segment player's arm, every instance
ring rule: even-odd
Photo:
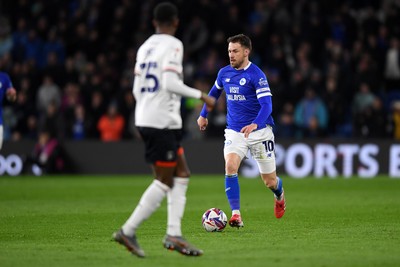
[[[165,71],[162,75],[162,86],[167,90],[173,93],[186,97],[194,98],[202,100],[204,102],[207,109],[210,110],[214,107],[215,103],[215,98],[211,97],[197,89],[190,87],[186,85],[180,80],[178,75],[176,72],[170,71]]]
[[[259,125],[265,125],[269,116],[271,115],[272,111],[272,103],[271,96],[266,96],[268,97],[264,97],[262,101],[260,101],[260,103],[261,107],[257,116],[253,122],[255,124],[258,126]]]
[[[214,85],[211,89],[208,95],[209,96],[210,96],[217,100],[220,96],[222,92],[222,90],[217,88],[215,84]],[[204,105],[201,112],[200,111],[200,116],[204,118],[207,118],[207,115],[209,111],[206,107],[205,105]]]
[[[199,129],[203,131],[207,129],[208,123],[207,115],[209,111],[206,106],[207,105],[204,105],[197,120],[197,123],[199,127]],[[222,92],[222,88],[220,89],[219,90],[215,84],[214,85],[211,89],[208,95],[212,97],[217,100],[220,96]]]
[[[251,124],[246,126],[241,129],[241,132],[245,134],[245,138],[247,138],[251,132],[255,130],[261,125],[266,125],[266,123],[268,119],[272,112],[272,96],[271,91],[267,82],[265,76],[259,80],[258,84],[255,85],[257,97],[258,101],[260,105],[261,106],[257,116],[256,117]],[[263,87],[259,88],[261,84]]]
[[[6,81],[5,88],[7,88],[6,93],[6,97],[8,101],[13,102],[16,100],[17,96],[16,89],[14,88],[10,78],[6,73]]]

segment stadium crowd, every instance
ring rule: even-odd
[[[236,1],[232,0],[206,0],[192,1],[176,0],[180,11],[180,26],[177,36],[185,45],[184,65],[185,83],[208,92],[214,82],[218,69],[228,63],[226,38],[239,33],[247,34],[253,41],[251,60],[263,69],[267,75],[273,95],[275,132],[279,138],[310,138],[315,137],[334,138],[351,137],[400,139],[400,2],[395,0],[371,1],[355,0],[351,1],[261,0]],[[40,129],[47,129],[55,138],[76,140],[89,139],[114,140],[138,138],[134,125],[134,111],[135,101],[132,95],[133,69],[137,49],[147,37],[153,33],[151,9],[159,1],[149,0],[134,1],[126,0],[51,0],[17,0],[0,2],[0,70],[9,74],[19,95],[15,104],[4,102],[4,140],[37,139]],[[182,106],[186,139],[222,137],[225,126],[225,104],[223,98],[209,117],[209,129],[205,134],[198,132],[196,119],[202,106],[201,102],[191,99],[183,99]]]

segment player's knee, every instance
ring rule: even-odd
[[[238,172],[238,167],[236,163],[232,161],[227,160],[225,166],[226,164],[225,168],[226,174],[234,174]]]
[[[242,159],[237,153],[229,153],[224,156],[225,158],[225,170],[226,174],[237,174],[239,169],[240,164]]]
[[[276,175],[263,175],[263,178],[262,176],[265,185],[270,189],[274,189],[276,188],[277,180]]]

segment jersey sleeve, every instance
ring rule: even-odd
[[[170,71],[175,72],[179,74],[182,74],[183,70],[182,64],[183,58],[183,44],[180,41],[171,43],[167,49],[167,51],[166,55],[162,64],[161,70],[164,71]]]
[[[4,84],[3,85],[5,89],[6,92],[9,89],[13,88],[13,85],[10,78],[8,74],[4,73],[3,76],[4,74],[4,81],[3,79]]]
[[[260,70],[254,74],[253,79],[254,79],[253,84],[256,91],[257,98],[260,103],[265,103],[268,99],[268,98],[272,96],[271,90],[270,88],[265,74]]]
[[[272,96],[270,88],[265,74],[260,70],[259,70],[254,74],[253,79],[253,85],[256,91],[257,98],[261,106],[261,107],[256,118],[254,119],[253,123],[257,124],[259,127],[265,125],[272,112],[272,103],[271,96]]]
[[[143,61],[141,56],[143,52],[142,53],[143,48],[141,46],[137,52],[136,59],[136,60],[134,68],[134,75],[140,75],[142,74],[142,70],[140,66],[142,62]]]
[[[217,75],[217,76],[214,86],[215,84],[215,86],[218,90],[222,90],[223,89],[222,76],[222,69],[220,69]]]

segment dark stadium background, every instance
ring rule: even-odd
[[[152,179],[150,168],[144,161],[144,146],[132,126],[135,103],[131,93],[133,66],[137,48],[152,33],[151,10],[158,0],[0,0],[0,70],[9,73],[18,92],[18,103],[3,102],[5,141],[0,153],[0,266],[62,267],[79,266],[203,267],[216,264],[221,267],[249,266],[300,267],[400,267],[400,106],[400,0],[176,0],[181,22],[177,36],[185,45],[185,83],[208,92],[220,67],[228,64],[226,37],[242,32],[250,36],[254,47],[251,59],[265,71],[273,93],[277,172],[284,182],[287,209],[284,218],[277,220],[273,213],[273,196],[263,184],[254,161],[245,159],[240,170],[241,206],[245,227],[239,230],[228,227],[221,233],[208,233],[201,227],[201,216],[208,208],[217,207],[229,214],[230,207],[224,192],[223,132],[225,121],[224,98],[209,118],[211,128],[203,135],[197,130],[196,121],[200,107],[197,101],[185,99],[181,105],[185,124],[185,153],[192,173],[182,227],[183,236],[204,250],[204,255],[195,259],[165,250],[161,244],[167,220],[167,201],[139,228],[138,239],[147,256],[143,260],[132,256],[122,247],[111,240],[111,234],[124,223]],[[34,176],[27,162],[43,130],[49,131],[61,147],[63,168],[39,177]],[[109,105],[117,108],[125,123],[122,136],[113,142],[101,140],[97,125],[99,118],[106,113]],[[309,111],[318,106],[317,119],[311,120],[313,128],[301,126],[303,115],[298,110],[302,104]],[[311,98],[303,102],[306,93]]]
[[[385,148],[393,144],[394,148],[400,139],[400,6],[399,1],[314,1],[256,0],[244,1],[222,0],[202,0],[198,1],[172,1],[179,7],[180,25],[177,36],[185,45],[184,69],[184,82],[207,92],[211,88],[219,68],[227,64],[226,38],[240,32],[250,36],[253,42],[252,61],[261,67],[267,75],[273,94],[276,141],[287,144],[302,143],[308,144],[331,143],[336,147],[342,143],[366,144],[371,143],[384,146],[385,156],[379,161],[392,160]],[[3,109],[5,143],[0,160],[6,174],[8,166],[16,163],[8,159],[10,154],[16,154],[22,158],[31,152],[41,130],[46,129],[71,153],[77,147],[93,146],[92,158],[108,151],[105,147],[97,123],[108,111],[111,106],[117,108],[125,123],[122,133],[117,142],[133,144],[132,150],[142,145],[133,125],[135,103],[131,94],[133,66],[137,48],[153,32],[151,10],[158,1],[99,0],[85,1],[48,1],[0,1],[0,70],[9,73],[18,92],[18,101],[13,105],[4,100]],[[182,107],[185,129],[185,142],[214,147],[213,142],[222,141],[225,122],[224,99],[209,117],[210,127],[204,135],[199,132],[195,122],[201,107],[199,102],[191,99],[183,99]],[[127,149],[120,157],[126,159],[136,153]],[[314,119],[307,121],[300,107],[309,112]],[[139,171],[135,166],[144,164],[132,161],[130,172]],[[88,164],[73,155],[75,165]],[[395,176],[400,173],[395,153]],[[209,168],[220,170],[220,159],[216,155],[218,164]],[[384,162],[379,172],[390,172]],[[355,172],[364,165],[354,167]]]

